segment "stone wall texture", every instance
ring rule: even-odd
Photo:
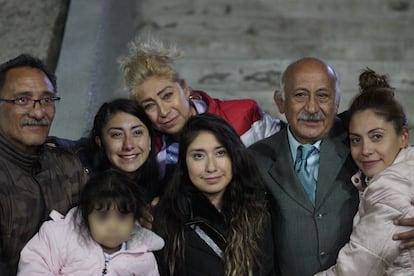
[[[2,62],[12,58],[23,52],[32,54],[44,60],[50,68],[55,69],[59,53],[68,8],[69,0],[43,0],[39,1],[25,0],[0,0],[0,61]]]
[[[339,72],[343,93],[340,111],[347,108],[350,101],[358,91],[357,84],[358,75],[363,68],[368,67],[388,76],[406,110],[410,126],[414,126],[414,31],[414,2],[409,0],[330,0],[173,0],[165,1],[143,0],[40,0],[0,0],[0,60],[5,60],[21,52],[30,52],[44,59],[52,67],[56,67],[61,95],[64,99],[60,104],[52,134],[73,138],[84,135],[89,128],[95,111],[101,103],[114,97],[126,95],[117,63],[117,57],[125,53],[127,43],[137,36],[156,35],[168,41],[175,42],[186,55],[177,62],[182,75],[194,89],[203,89],[215,97],[226,99],[248,97],[256,99],[267,113],[282,118],[273,102],[272,93],[278,85],[281,72],[291,61],[304,56],[317,56],[329,62]]]

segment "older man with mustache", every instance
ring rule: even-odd
[[[42,61],[29,55],[23,54],[0,65],[0,267],[1,275],[15,275],[19,258],[20,251],[28,240],[35,234],[43,221],[47,220],[50,211],[54,209],[64,214],[69,209],[77,204],[81,188],[86,181],[87,176],[81,164],[75,156],[61,149],[49,147],[44,144],[55,114],[55,103],[60,99],[56,94],[56,77],[46,69]]]
[[[251,148],[255,153],[260,169],[271,195],[271,211],[274,231],[275,251],[275,260],[281,275],[297,276],[312,275],[335,264],[337,255],[340,249],[349,239],[352,229],[352,222],[359,203],[358,192],[351,182],[351,177],[358,169],[352,160],[349,149],[348,134],[337,114],[341,94],[338,77],[333,68],[320,59],[308,57],[297,60],[290,64],[282,75],[280,91],[275,92],[274,99],[281,113],[285,113],[289,126],[270,137],[256,143]],[[409,242],[413,236],[413,232],[407,232],[405,237]]]

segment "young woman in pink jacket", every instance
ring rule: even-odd
[[[354,226],[349,243],[342,248],[338,256],[336,265],[316,275],[357,275],[361,276],[370,275],[414,275],[414,249],[400,249],[400,242],[392,239],[395,234],[405,231],[411,230],[412,227],[405,227],[394,225],[393,220],[414,216],[414,207],[412,203],[414,199],[414,147],[408,147],[409,135],[406,118],[401,106],[394,97],[394,89],[390,87],[385,77],[377,75],[374,71],[367,69],[360,77],[361,94],[355,98],[349,110],[349,133],[351,154],[360,171],[352,177],[352,182],[360,191],[360,203],[358,212],[354,219]]]
[[[146,204],[142,193],[139,189],[138,184],[124,174],[111,170],[92,176],[82,192],[79,206],[71,209],[65,217],[54,211],[50,215],[52,219],[44,223],[37,234],[31,239],[21,252],[18,275],[106,275],[159,275],[153,251],[163,248],[164,242],[158,235],[140,226],[136,221],[142,214],[142,210]]]

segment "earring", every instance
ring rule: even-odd
[[[190,95],[188,98],[189,102],[191,100],[203,100],[201,95]]]

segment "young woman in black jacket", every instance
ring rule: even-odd
[[[167,275],[274,275],[273,246],[270,221],[266,208],[265,189],[254,161],[233,128],[219,116],[205,113],[191,117],[185,125],[181,134],[178,164],[171,180],[155,211],[154,230],[165,239],[166,244],[158,259],[161,273]]]

